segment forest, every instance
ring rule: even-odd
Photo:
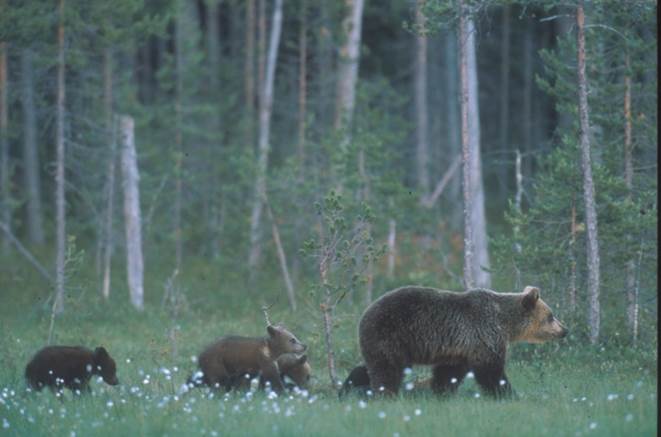
[[[658,292],[657,197],[658,166],[657,2],[653,0],[117,0],[0,0],[0,327],[0,420],[7,435],[428,435],[444,428],[450,435],[656,435],[657,429]],[[508,375],[517,397],[500,402],[481,395],[482,381],[471,374],[453,397],[440,396],[423,384],[431,369],[421,366],[405,370],[403,390],[394,400],[353,393],[343,399],[336,396],[350,370],[364,362],[358,340],[359,322],[366,309],[391,289],[413,285],[453,291],[484,289],[516,294],[533,287],[569,332],[563,340],[507,347]],[[252,386],[247,390],[182,389],[205,347],[224,335],[265,336],[272,323],[286,326],[305,345],[311,376],[308,385],[282,394]],[[92,377],[91,396],[73,392],[34,392],[25,384],[25,364],[45,345],[104,346],[117,364],[118,387]]]

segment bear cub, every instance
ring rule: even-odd
[[[371,387],[375,394],[393,395],[397,393],[402,382],[404,369],[416,365],[432,365],[431,389],[438,394],[455,391],[469,371],[473,371],[478,384],[486,393],[496,397],[507,396],[513,393],[505,372],[507,346],[513,342],[539,343],[567,336],[567,330],[541,298],[538,287],[527,286],[522,293],[500,293],[485,289],[475,289],[464,292],[454,292],[422,287],[408,286],[388,292],[372,303],[365,311],[359,323],[359,342],[367,373],[358,376],[369,378]]]
[[[252,375],[259,375],[266,381],[270,382],[272,389],[279,393],[285,389],[278,367],[277,361],[280,356],[287,353],[299,354],[305,352],[306,348],[293,334],[283,327],[270,325],[267,328],[267,337],[246,337],[231,335],[222,337],[202,351],[198,357],[198,363],[201,374],[201,383],[211,387],[223,387],[228,391],[236,386],[238,379],[247,374]],[[188,384],[199,385],[198,378],[190,377]]]
[[[295,387],[302,388],[306,388],[311,376],[311,368],[306,355],[299,356],[293,353],[285,353],[276,359],[280,376],[287,389],[291,389]],[[237,378],[233,387],[239,389],[246,389],[250,388],[250,381],[259,375],[259,389],[264,389],[266,381],[262,375],[252,374],[247,373]],[[290,379],[293,383],[289,383],[285,380]]]
[[[89,391],[88,383],[92,375],[100,375],[106,383],[113,386],[118,384],[116,373],[116,364],[104,347],[97,347],[94,351],[81,346],[47,346],[38,351],[26,366],[25,373],[26,380],[30,386],[38,391],[47,386],[53,390],[65,387],[73,391]]]

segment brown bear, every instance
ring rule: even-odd
[[[433,365],[431,389],[437,393],[454,392],[469,370],[473,371],[478,385],[487,393],[496,397],[511,395],[512,389],[505,374],[506,351],[509,344],[517,341],[539,343],[566,336],[568,330],[553,315],[547,304],[540,299],[538,287],[527,286],[522,293],[499,293],[485,289],[475,289],[464,292],[454,292],[414,286],[406,286],[384,294],[366,309],[359,323],[359,341],[372,389],[376,393],[391,395],[397,394],[403,378],[403,370],[414,365]]]
[[[292,353],[286,353],[277,358],[277,363],[281,378],[286,387],[290,389],[294,387],[305,388],[311,376],[311,367],[307,359],[307,355],[298,356]],[[247,373],[237,378],[233,387],[239,389],[248,389],[250,386],[250,381],[258,376],[258,374],[251,374]],[[263,389],[266,382],[262,375],[259,375],[259,388]],[[289,384],[285,381],[286,377],[292,380],[294,384]]]
[[[284,387],[277,364],[277,358],[286,353],[303,353],[306,349],[306,345],[302,344],[293,334],[283,327],[268,325],[266,337],[244,337],[231,335],[222,337],[202,351],[198,357],[198,363],[201,373],[201,382],[211,387],[223,387],[229,392],[237,382],[237,378],[246,374],[253,375],[258,374],[271,384],[272,389],[279,393],[283,391]],[[189,379],[188,384],[200,385],[194,376]]]
[[[118,380],[116,374],[116,364],[104,347],[98,347],[93,351],[87,348],[79,346],[47,346],[38,351],[26,366],[25,373],[26,380],[30,386],[39,391],[45,386],[49,386],[53,390],[66,387],[73,391],[89,391],[88,383],[92,375],[100,375],[108,385],[118,385]]]

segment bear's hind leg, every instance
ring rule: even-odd
[[[432,368],[433,375],[431,385],[432,390],[437,394],[454,393],[456,392],[459,385],[460,385],[468,371],[467,365],[465,364],[451,365],[438,364]]]
[[[397,394],[403,379],[403,367],[385,366],[374,366],[370,367],[368,364],[368,371],[372,389],[374,394],[395,395]]]
[[[486,393],[494,397],[499,399],[512,397],[514,394],[513,390],[504,372],[504,366],[499,364],[499,365],[486,366],[481,366],[475,369],[475,377],[477,382]]]

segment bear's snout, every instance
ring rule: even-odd
[[[118,385],[119,383],[118,378],[115,376],[107,380],[104,379],[106,383],[112,386]]]

